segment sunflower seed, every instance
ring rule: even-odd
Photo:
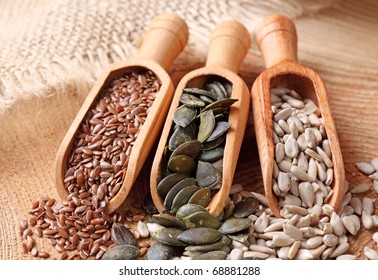
[[[359,171],[360,171],[366,175],[370,175],[374,173],[376,171],[373,165],[369,163],[365,162],[357,162],[359,163],[355,163],[355,165]]]
[[[370,187],[367,183],[363,183],[359,184],[353,187],[350,191],[352,194],[356,194],[363,193],[369,191]]]

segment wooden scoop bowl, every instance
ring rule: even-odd
[[[267,69],[263,71],[255,81],[251,91],[254,125],[265,192],[269,206],[275,216],[280,217],[280,208],[276,197],[272,189],[272,182],[274,158],[274,150],[271,106],[270,95],[270,88],[275,87],[284,87],[292,89],[296,91],[304,98],[308,98],[315,102],[319,108],[323,119],[332,154],[332,159],[334,167],[333,195],[328,203],[337,211],[343,199],[345,187],[345,174],[342,156],[335,126],[328,101],[325,87],[319,75],[314,71],[304,66],[300,65],[297,61],[297,36],[295,27],[292,21],[286,17],[281,15],[273,15],[265,18],[259,27],[255,31],[256,38],[264,58]]]
[[[207,208],[215,216],[219,215],[226,205],[232,182],[246,126],[250,105],[250,98],[247,86],[241,78],[236,74],[250,46],[250,34],[244,26],[235,21],[228,21],[219,24],[211,33],[206,66],[191,72],[185,75],[177,86],[172,102],[157,149],[153,163],[151,172],[150,183],[151,194],[154,204],[160,213],[163,209],[163,201],[157,191],[157,186],[161,178],[161,163],[164,151],[173,122],[173,116],[175,111],[179,104],[179,99],[185,87],[196,87],[201,88],[208,81],[212,79],[227,80],[232,84],[233,88],[231,97],[239,100],[230,107],[229,122],[231,125],[227,133],[224,152],[222,187],[213,197]]]
[[[171,64],[184,48],[188,39],[188,28],[185,22],[181,18],[174,14],[160,14],[152,20],[144,36],[136,58],[132,58],[125,61],[115,63],[109,66],[96,81],[65,136],[58,151],[55,164],[55,186],[59,195],[63,200],[67,199],[68,192],[64,184],[64,178],[67,168],[67,160],[73,144],[75,136],[86,114],[96,102],[96,98],[102,91],[112,80],[129,71],[138,71],[149,69],[155,74],[161,83],[161,87],[154,101],[148,116],[134,144],[129,160],[124,180],[122,186],[118,192],[109,202],[106,207],[105,211],[111,213],[118,209],[125,200],[133,185],[144,163],[162,128],[174,91],[174,87],[170,77],[167,72]]]

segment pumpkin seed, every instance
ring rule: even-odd
[[[201,143],[205,141],[212,133],[215,127],[215,118],[212,110],[208,110],[200,116],[200,122],[198,134],[197,138]]]
[[[197,110],[187,105],[181,105],[181,106],[177,108],[174,114],[173,119],[174,123],[182,127],[186,127],[192,120],[194,120],[197,114]]]
[[[177,236],[177,239],[185,243],[195,245],[201,245],[214,243],[222,238],[222,234],[217,230],[212,228],[200,227],[198,228],[194,228],[188,229],[184,231]]]
[[[194,159],[198,156],[201,150],[202,146],[201,142],[197,140],[192,140],[194,141],[190,141],[183,143],[174,150],[171,155],[171,158],[178,155],[185,155],[190,157]]]
[[[231,217],[224,222],[218,230],[222,233],[225,234],[230,234],[234,233],[239,232],[247,228],[251,225],[252,222],[253,221],[247,218],[239,218]]]
[[[192,127],[188,125],[188,126],[185,127],[177,126],[174,130],[171,137],[170,137],[168,145],[168,149],[173,152],[177,147],[186,142],[193,140],[195,140],[196,136],[194,132]]]
[[[168,260],[175,255],[176,251],[175,247],[162,243],[158,242],[153,243],[148,249],[146,257],[147,257],[147,260]]]
[[[138,248],[134,246],[130,245],[120,245],[113,247],[106,251],[102,257],[101,259],[104,260],[136,260],[140,256],[140,252]]]
[[[211,251],[213,252],[208,252],[192,258],[192,260],[225,260],[227,257],[227,253],[223,251]]]
[[[202,146],[201,150],[204,151],[211,150],[217,147],[223,143],[226,138],[226,135],[224,134],[212,141],[207,141],[202,144]]]
[[[196,179],[200,187],[211,187],[212,184],[216,183],[220,180],[221,176],[220,172],[210,163],[201,161],[198,161],[198,163],[196,173]]]
[[[214,102],[208,105],[204,108],[202,109],[201,113],[210,110],[220,109],[223,111],[228,110],[234,103],[238,101],[238,99],[229,98],[225,98]]]
[[[224,151],[224,147],[222,146],[223,147],[218,147],[210,150],[204,151],[202,151],[198,158],[198,160],[209,162],[213,162],[222,158],[223,158]]]
[[[190,94],[185,94],[185,93],[181,95],[179,100],[181,103],[190,107],[203,107],[205,106],[205,102],[199,98],[194,96]]]
[[[178,173],[191,174],[195,169],[196,165],[193,158],[190,157],[185,155],[179,155],[172,157],[168,162],[168,169],[173,172]]]
[[[206,96],[212,99],[213,100],[217,100],[217,97],[214,92],[210,91],[211,90],[206,90],[198,88],[184,88],[184,90],[183,91],[187,93],[203,96]]]
[[[210,104],[215,101],[213,99],[209,97],[204,95],[200,95],[199,99],[200,98],[203,102],[204,101],[206,105]]]
[[[200,245],[190,245],[185,248],[186,251],[199,252],[206,252],[218,250],[220,249],[225,245],[229,244],[231,241],[231,240],[227,235],[223,235],[221,239],[218,241],[210,244]]]
[[[160,197],[164,199],[166,195],[172,187],[180,181],[186,178],[188,178],[188,175],[183,173],[174,173],[165,177],[159,182],[157,187],[157,191]]]
[[[184,223],[176,218],[168,214],[161,213],[159,214],[152,215],[151,220],[151,221],[167,228],[177,228],[184,229],[185,227]]]
[[[127,227],[120,223],[113,223],[111,230],[111,239],[118,245],[130,245],[139,248],[139,244],[137,240],[135,238],[133,234]]]
[[[193,178],[185,178],[173,186],[172,188],[167,194],[164,201],[164,205],[163,212],[167,213],[171,210],[173,200],[179,191],[189,186],[196,186],[197,184],[196,180]]]
[[[237,204],[235,206],[233,213],[236,218],[243,218],[248,216],[253,213],[258,209],[259,203],[257,199],[253,197],[247,197]]]
[[[170,213],[175,214],[178,209],[179,208],[183,205],[187,203],[190,198],[194,193],[200,189],[200,187],[198,186],[189,186],[179,191],[176,195],[173,200],[172,205],[170,212]]]
[[[226,90],[221,83],[217,82],[218,81],[213,81],[213,82],[206,84],[205,88],[209,90],[210,91],[214,92],[214,93],[219,101],[221,99],[227,98],[227,94],[228,95]]]
[[[224,135],[231,125],[227,122],[222,121],[218,122],[217,122],[215,127],[213,131],[210,136],[206,139],[206,142],[209,142],[214,140]]]
[[[227,236],[231,239],[237,241],[241,243],[243,243],[247,242],[249,235],[250,234],[248,229],[247,229],[245,230],[244,230],[235,234],[228,234]]]
[[[207,188],[201,188],[193,194],[188,201],[188,204],[196,204],[205,207],[208,205],[211,199],[211,190]]]
[[[151,232],[151,236],[156,240],[167,245],[174,246],[186,246],[187,244],[179,239],[178,238],[184,231],[180,229],[176,228],[164,228],[154,232]]]
[[[197,212],[183,218],[184,223],[187,228],[204,227],[212,228],[217,229],[220,227],[221,223],[218,219],[209,213],[205,212]]]
[[[182,206],[177,210],[176,214],[176,218],[181,221],[183,221],[184,218],[194,213],[201,212],[209,213],[207,212],[209,211],[205,208],[199,205],[195,204],[187,204]]]

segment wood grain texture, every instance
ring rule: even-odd
[[[346,178],[352,186],[363,181],[372,184],[371,180],[357,170],[354,164],[360,161],[369,161],[378,155],[378,49],[378,4],[373,1],[340,1],[337,6],[321,10],[319,13],[306,15],[294,20],[298,34],[298,56],[299,62],[318,72],[324,81],[338,134],[346,171]],[[29,218],[28,212],[33,201],[43,196],[58,198],[54,188],[54,160],[59,146],[67,130],[83,102],[86,96],[76,94],[79,90],[73,87],[67,89],[64,95],[56,94],[48,98],[20,102],[0,118],[0,259],[32,259],[31,255],[23,255],[21,247],[21,238],[18,233],[19,220]],[[233,182],[243,184],[246,188],[262,192],[263,186],[251,114],[249,120]],[[241,67],[241,75],[251,89],[254,80],[265,67],[255,42],[253,42],[249,54]],[[349,252],[363,259],[362,251],[365,245],[378,250],[371,237],[377,229],[368,231],[362,229],[356,237],[349,237],[351,245]],[[189,60],[187,64],[174,65],[170,72],[175,85],[187,73],[204,65],[192,65]],[[41,249],[51,252],[53,257],[58,255],[45,239],[36,239]],[[372,198],[378,198],[372,190],[366,195]],[[378,214],[378,202],[375,202],[375,214]]]

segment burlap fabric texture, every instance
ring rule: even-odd
[[[139,41],[150,20],[156,15],[163,12],[175,12],[188,23],[190,34],[188,45],[175,64],[205,62],[209,34],[216,24],[224,20],[237,19],[251,31],[264,15],[274,12],[281,12],[293,18],[321,10],[338,1],[267,0],[263,1],[253,0],[131,0],[75,0],[71,1],[65,0],[0,0],[0,115],[18,100],[37,97],[41,98],[65,91],[69,88],[75,87],[79,93],[88,90],[103,69],[112,62],[125,59],[134,55]],[[250,51],[257,50],[253,46]]]

